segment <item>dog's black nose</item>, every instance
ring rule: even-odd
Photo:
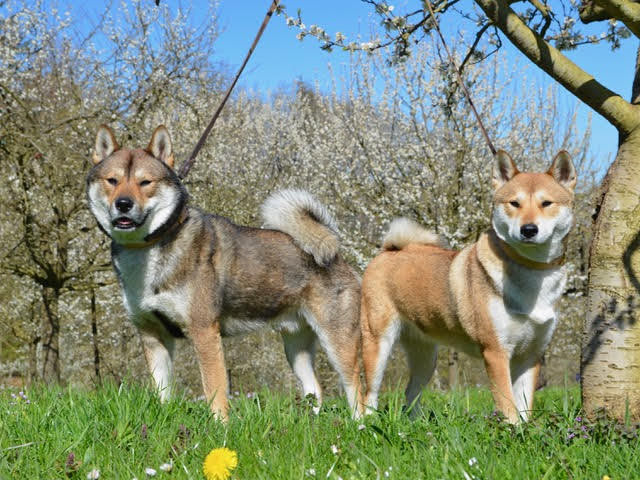
[[[120,212],[125,213],[132,209],[132,208],[134,204],[132,200],[130,198],[126,197],[121,197],[117,199],[116,198],[115,205],[116,207]]]
[[[526,224],[522,226],[521,227],[520,232],[523,237],[528,238],[528,239],[533,237],[538,233],[538,229],[537,225],[533,224]]]

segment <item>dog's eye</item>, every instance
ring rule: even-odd
[[[515,201],[510,201],[509,204],[516,208],[519,208],[520,206],[519,202]]]
[[[107,179],[107,182],[112,185],[117,185],[118,181],[114,178],[112,177]]]
[[[546,200],[544,201],[543,201],[541,205],[542,205],[543,208],[546,207],[550,206],[552,203],[551,201]]]
[[[141,181],[139,185],[142,187],[146,186],[151,184],[151,181],[149,180],[145,180]]]

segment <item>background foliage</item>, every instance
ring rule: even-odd
[[[96,29],[80,34],[72,17],[37,2],[0,2],[0,201],[4,206],[0,214],[0,376],[9,382],[19,383],[42,379],[89,386],[108,378],[145,377],[146,371],[137,335],[125,317],[109,262],[108,243],[85,207],[84,182],[97,125],[107,123],[116,129],[121,144],[145,146],[155,125],[165,123],[171,132],[177,159],[184,159],[218,103],[227,76],[224,66],[215,63],[214,46],[218,30],[214,12],[199,28],[193,28],[192,11],[173,16],[164,4],[152,9],[141,1],[121,5],[117,23],[108,9]],[[328,92],[300,82],[275,92],[238,91],[224,113],[186,182],[193,203],[243,224],[258,226],[258,207],[271,191],[292,186],[308,189],[329,206],[339,223],[345,257],[361,270],[376,253],[383,231],[394,216],[406,215],[441,233],[455,249],[474,241],[489,224],[491,193],[491,157],[443,58],[433,43],[423,41],[406,60],[390,67],[380,54],[353,53],[346,72],[330,72],[334,87]],[[484,62],[466,67],[465,77],[494,143],[510,152],[522,169],[545,170],[559,149],[568,149],[580,171],[576,225],[569,241],[570,280],[562,302],[560,325],[547,355],[546,377],[556,384],[578,372],[579,350],[575,337],[581,321],[594,178],[587,152],[589,132],[575,131],[573,115],[559,115],[555,89],[539,90],[523,68],[519,76],[511,76],[499,54]],[[286,390],[294,385],[277,335],[266,330],[246,337],[224,340],[232,390],[254,390],[265,384]],[[177,359],[178,381],[189,392],[200,393],[199,376],[190,345],[180,340]],[[461,380],[472,385],[485,381],[481,366],[462,358]],[[455,380],[457,368],[447,369],[447,355],[443,355],[434,384],[443,388]],[[322,382],[331,392],[338,382],[323,357],[319,360]],[[396,354],[388,381],[395,386],[403,370],[402,357]]]

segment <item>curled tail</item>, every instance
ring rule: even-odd
[[[445,243],[439,235],[426,229],[417,223],[407,218],[401,217],[393,220],[390,225],[388,230],[383,239],[382,250],[400,250],[408,245],[412,243],[431,245],[444,247]]]
[[[274,193],[266,199],[261,208],[261,213],[264,227],[281,231],[290,235],[298,247],[313,256],[317,264],[323,266],[328,266],[338,253],[339,242],[335,221],[327,209],[308,192],[295,189],[288,189]]]

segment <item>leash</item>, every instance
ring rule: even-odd
[[[439,24],[434,13],[430,0],[424,0],[427,6],[437,32],[451,64],[454,68],[460,86],[462,87],[464,94],[468,101],[475,116],[488,146],[494,157],[497,151],[494,146],[475,107],[470,94],[462,78],[459,70],[456,66],[455,61],[449,49],[440,29]]]
[[[219,106],[215,112],[211,120],[198,141],[187,160],[183,163],[177,175],[183,180],[189,172],[194,162],[196,157],[203,146],[208,136],[220,114],[248,61],[256,47],[268,23],[279,4],[280,0],[273,0],[271,5],[267,12],[263,21],[249,50],[233,81],[227,90]]]

